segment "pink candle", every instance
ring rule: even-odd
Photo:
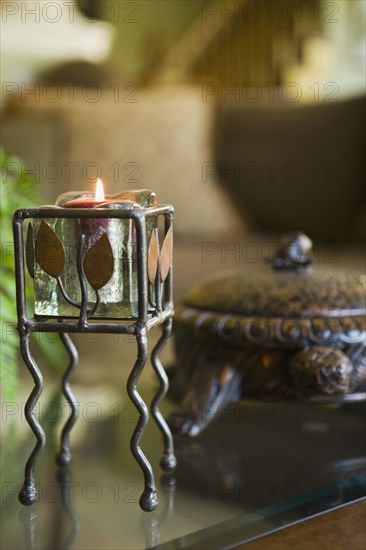
[[[117,201],[114,199],[106,199],[105,197],[102,180],[98,178],[96,185],[96,190],[94,198],[86,198],[84,197],[71,200],[67,202],[62,206],[65,208],[94,208],[103,204]]]
[[[106,199],[105,196],[102,181],[98,178],[96,185],[96,190],[94,198],[83,197],[71,200],[63,204],[63,208],[69,208],[92,209],[108,203],[117,202],[115,199]],[[82,219],[80,221],[80,230],[85,236],[86,241],[85,244],[87,249],[91,247],[102,235],[106,230],[108,226],[108,219]]]

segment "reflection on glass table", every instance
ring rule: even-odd
[[[158,482],[160,505],[153,513],[143,513],[137,504],[143,482],[140,471],[130,454],[129,440],[136,421],[136,414],[123,395],[120,403],[116,402],[115,387],[98,388],[98,403],[90,392],[81,405],[82,414],[72,439],[74,459],[68,470],[60,471],[55,464],[52,441],[57,446],[54,424],[45,414],[43,419],[50,443],[37,469],[40,499],[37,505],[23,509],[16,499],[22,476],[23,458],[34,443],[28,432],[21,446],[12,445],[10,439],[3,457],[2,512],[2,549],[18,548],[133,549],[157,547],[164,549],[192,547],[205,549],[230,547],[297,521],[362,497],[365,493],[365,404],[324,405],[296,402],[244,402],[226,409],[199,438],[175,438],[179,465],[174,475],[163,475]],[[157,473],[162,446],[159,433],[152,423],[147,430],[142,445]],[[148,401],[153,394],[153,386],[148,385],[144,396]],[[166,415],[172,406],[167,399],[164,405]],[[82,395],[82,388],[75,387],[76,394]],[[40,413],[47,410],[42,403]]]

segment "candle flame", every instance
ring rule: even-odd
[[[99,202],[103,202],[105,199],[103,184],[101,179],[98,179],[96,185],[95,200]]]

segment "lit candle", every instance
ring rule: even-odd
[[[55,204],[60,207],[67,208],[94,208],[98,207],[113,208],[119,209],[128,207],[135,208],[152,207],[157,206],[157,201],[156,194],[150,190],[146,189],[130,190],[126,190],[111,196],[104,194],[102,181],[98,178],[96,185],[96,191],[94,195],[89,191],[85,192],[79,191],[62,193],[57,199]]]
[[[116,202],[115,199],[106,199],[105,197],[103,185],[101,179],[98,179],[96,185],[95,198],[81,197],[65,202],[63,205],[64,208],[94,208],[98,206],[112,202]]]
[[[92,209],[106,205],[106,209],[110,203],[118,202],[114,199],[110,199],[105,197],[102,180],[98,178],[96,185],[95,197],[82,196],[66,202],[63,205],[64,208],[69,208]],[[82,218],[80,221],[80,230],[85,236],[85,244],[87,249],[91,247],[102,235],[108,229],[109,221],[108,219],[98,219]]]
[[[119,209],[139,209],[157,206],[157,199],[155,193],[146,189],[130,190],[126,190],[114,195],[105,195],[102,182],[99,178],[96,184],[96,190],[94,196],[92,192],[70,192],[64,193],[57,198],[55,205],[64,208],[83,209],[108,208]],[[112,219],[98,218],[81,218],[79,227],[82,234],[85,235],[85,243],[86,249],[90,248],[107,230],[112,223]],[[131,235],[136,230],[131,226]],[[130,225],[130,222],[125,223]]]

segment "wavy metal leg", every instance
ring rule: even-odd
[[[69,335],[65,333],[60,333],[60,338],[64,345],[70,358],[70,362],[62,380],[62,391],[71,408],[71,413],[63,428],[61,436],[61,448],[56,458],[56,460],[59,466],[64,467],[70,464],[72,457],[69,444],[69,438],[70,432],[76,421],[78,416],[78,404],[69,384],[69,379],[78,362],[78,354],[76,348]]]
[[[20,336],[20,348],[23,359],[34,381],[35,385],[25,405],[25,416],[28,423],[36,437],[37,442],[25,466],[25,477],[23,486],[19,494],[19,500],[24,505],[31,505],[36,501],[37,493],[35,486],[34,471],[36,463],[45,445],[46,440],[44,431],[36,419],[33,410],[43,390],[43,380],[42,375],[36,363],[31,355],[29,347],[29,334]]]
[[[136,389],[136,384],[142,372],[146,362],[148,353],[147,346],[146,330],[141,329],[136,335],[138,350],[138,356],[127,382],[127,391],[131,400],[140,414],[139,419],[131,439],[130,449],[134,457],[143,471],[145,483],[145,487],[139,501],[141,508],[145,511],[153,511],[158,505],[157,493],[154,480],[152,468],[146,457],[140,448],[140,441],[148,422],[149,416],[148,409],[146,405],[139,394]]]
[[[165,346],[172,330],[172,319],[169,319],[164,322],[162,330],[162,335],[153,350],[151,356],[151,361],[155,372],[160,382],[160,387],[152,402],[151,407],[152,415],[164,438],[164,453],[160,463],[162,469],[167,472],[172,471],[176,468],[177,462],[174,453],[174,449],[173,438],[170,429],[167,424],[158,407],[161,401],[168,391],[169,385],[169,381],[159,357],[160,353]]]

